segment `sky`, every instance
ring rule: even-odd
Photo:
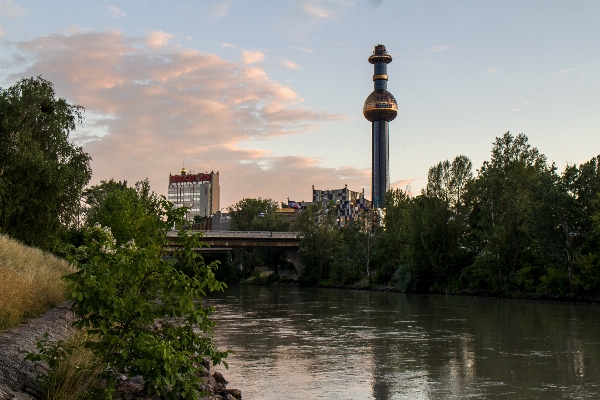
[[[394,60],[388,66],[388,89],[398,101],[398,117],[390,123],[390,172],[392,188],[408,188],[416,195],[426,184],[429,167],[462,154],[469,157],[477,169],[490,157],[493,141],[506,132],[522,133],[561,171],[567,165],[584,163],[600,153],[600,1],[534,1],[364,0],[150,1],[0,0],[0,87],[9,87],[23,77],[40,76],[53,82],[57,95],[86,108],[85,121],[70,136],[92,156],[92,185],[111,178],[132,183],[148,177],[153,190],[166,196],[169,174],[178,174],[183,164],[191,172],[220,172],[221,208],[247,197],[300,201],[312,199],[312,184],[318,189],[348,188],[371,195],[371,125],[362,115],[363,102],[373,89],[373,66],[366,61],[376,44],[384,44]]]

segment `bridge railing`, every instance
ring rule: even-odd
[[[298,232],[282,232],[260,231],[191,231],[196,233],[199,232],[203,232],[205,238],[270,238],[289,239],[293,239],[298,238]],[[177,231],[173,230],[168,232],[168,236],[177,236]]]

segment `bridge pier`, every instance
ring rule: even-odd
[[[304,268],[304,267],[301,263],[299,256],[299,252],[298,248],[296,248],[292,249],[286,250],[286,254],[288,261],[289,261],[293,264],[299,274]]]

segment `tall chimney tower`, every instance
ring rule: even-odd
[[[387,65],[392,61],[392,57],[386,52],[385,45],[376,45],[373,53],[367,60],[374,65],[374,73],[373,77],[374,85],[374,91],[369,95],[365,101],[363,109],[363,113],[366,119],[372,123],[372,199],[373,207],[378,208],[383,205],[385,193],[389,190],[390,186],[389,175],[389,122],[395,119],[397,115],[397,103],[393,95],[387,91],[387,83],[388,79],[387,70]]]

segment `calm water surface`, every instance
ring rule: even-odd
[[[231,387],[241,389],[244,399],[457,399],[471,398],[492,399],[600,399],[600,307],[591,305],[574,305],[514,300],[412,295],[328,289],[305,289],[284,287],[232,286],[223,293],[211,296],[208,303],[217,307],[215,336],[220,349],[231,348],[237,353],[229,357],[230,370],[224,373]]]

